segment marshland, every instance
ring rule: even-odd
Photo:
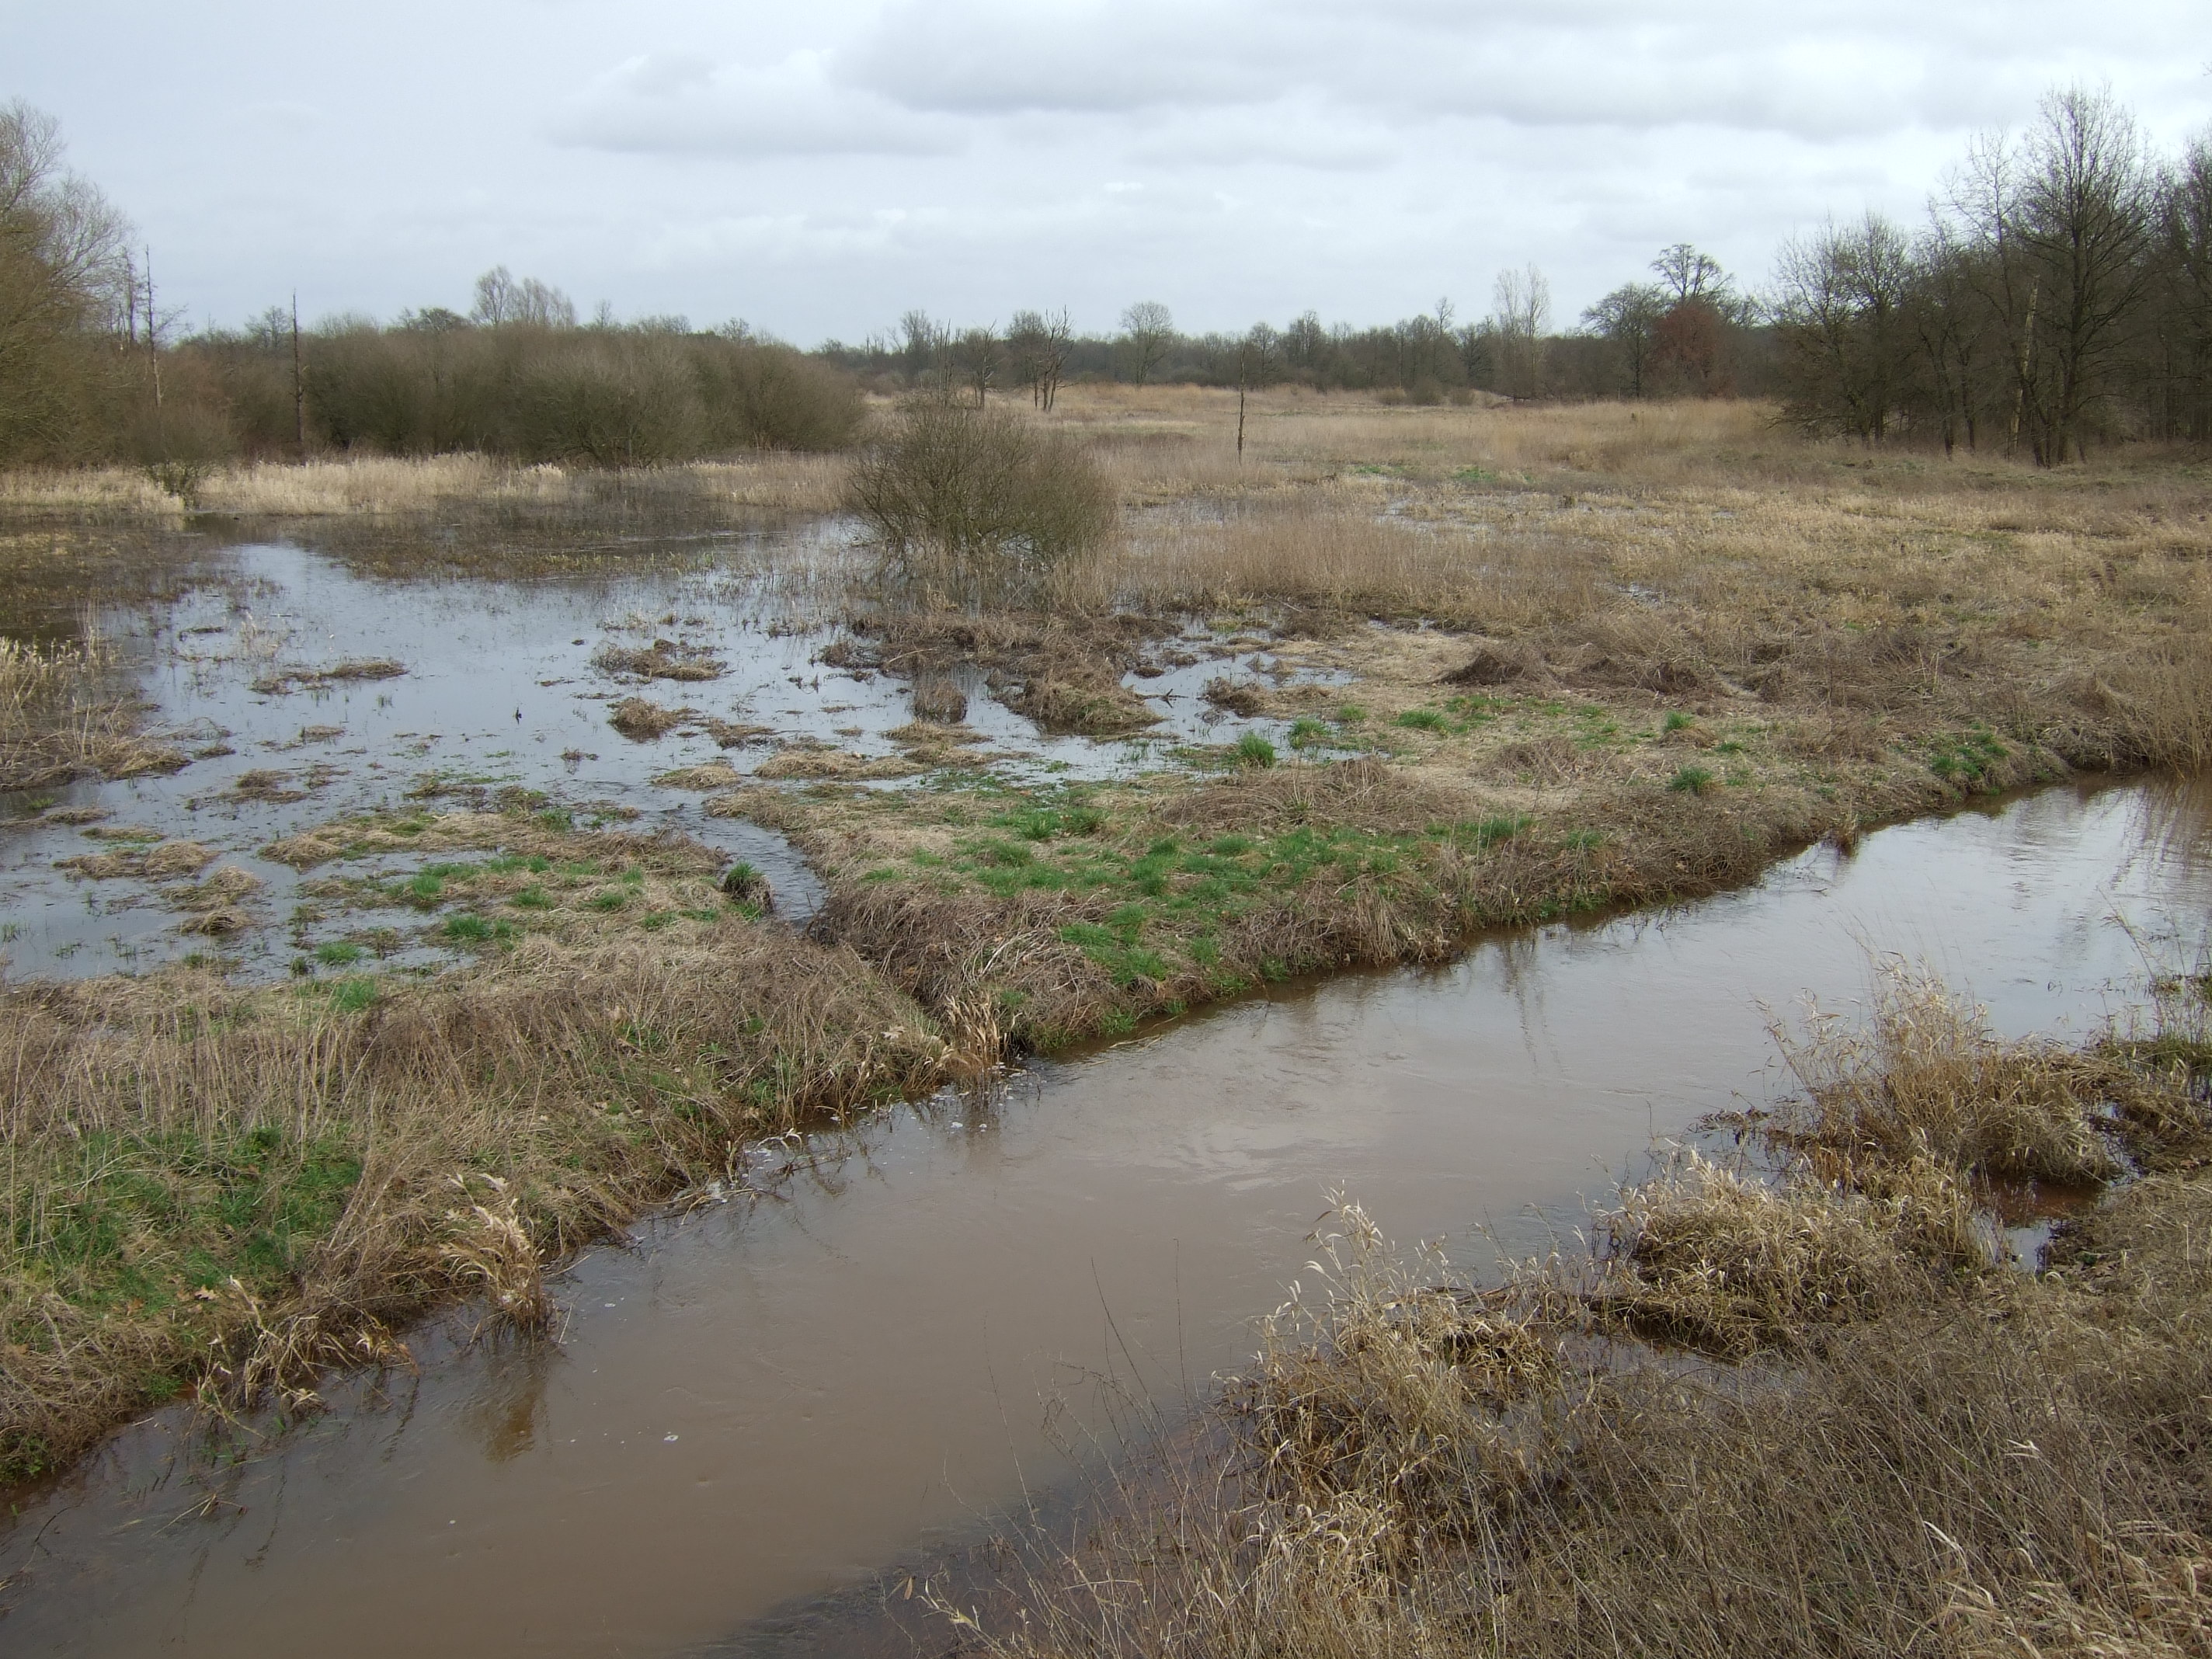
[[[56,335],[47,402],[17,400],[0,498],[0,1045],[9,1247],[0,1268],[0,1598],[12,1637],[52,1652],[367,1650],[398,1599],[454,1650],[1137,1653],[2203,1651],[2205,1208],[2212,511],[2201,409],[2109,352],[2098,400],[1900,377],[1873,395],[1815,317],[1714,288],[1674,296],[1674,344],[1625,386],[1619,318],[1553,338],[1516,289],[1486,325],[1191,341],[1137,307],[1116,343],[909,328],[906,347],[801,353],[743,331],[575,326],[553,291],[493,273],[477,317],[164,342],[129,272],[131,340]]]

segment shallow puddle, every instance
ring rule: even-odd
[[[1396,1237],[1443,1237],[1462,1261],[1486,1261],[1486,1223],[1515,1250],[1583,1222],[1582,1202],[1701,1115],[1780,1088],[1765,1024],[1807,990],[1838,1006],[1864,992],[1869,951],[1919,958],[1987,1001],[2003,1030],[2086,1033],[2142,994],[2139,938],[2186,957],[2212,908],[2207,789],[2154,782],[2093,793],[2064,789],[1872,835],[1850,859],[1821,848],[1779,866],[1753,888],[1666,913],[1488,939],[1452,969],[1358,975],[1292,988],[1026,1073],[988,1109],[949,1098],[887,1115],[750,1198],[641,1230],[635,1249],[592,1251],[561,1283],[568,1339],[557,1351],[419,1340],[422,1373],[334,1385],[331,1414],[212,1466],[181,1413],[150,1419],[24,1510],[0,1543],[10,1652],[83,1655],[418,1652],[477,1656],[845,1650],[805,1615],[810,1601],[979,1528],[981,1516],[1069,1479],[1056,1443],[1107,1376],[1172,1412],[1250,1351],[1253,1323],[1304,1271],[1325,1188],[1344,1186]],[[1054,1398],[1074,1408],[1056,1432],[1046,1422]]]

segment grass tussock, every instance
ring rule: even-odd
[[[2212,1638],[2202,1581],[2212,1561],[2212,1487],[2198,1451],[2212,1423],[2212,1257],[2203,1245],[2212,1187],[2192,1172],[2146,1178],[2063,1231],[2038,1275],[1999,1269],[1970,1204],[1970,1167],[1899,1133],[1875,1142],[1916,1147],[1903,1164],[1870,1152],[1852,1181],[1826,1181],[1802,1158],[1770,1182],[1686,1158],[1602,1214],[1586,1257],[1522,1263],[1486,1289],[1391,1249],[1358,1206],[1338,1201],[1322,1238],[1318,1295],[1298,1294],[1265,1324],[1262,1351],[1228,1389],[1206,1436],[1162,1453],[1162,1466],[1073,1541],[1036,1537],[997,1601],[939,1607],[978,1650],[1005,1656],[1368,1656],[2197,1654]],[[2189,1074],[2148,1067],[2139,1079],[2202,1125]],[[2075,1101],[2085,1127],[2102,1121],[2094,1091]],[[1979,1040],[1970,1009],[1948,1028]]]
[[[2006,1042],[1990,1031],[1985,1011],[1955,997],[1939,981],[1892,965],[1879,979],[1870,1018],[1856,1024],[1838,1014],[1814,1014],[1808,1036],[1796,1040],[1778,1029],[1777,1039],[1803,1091],[1783,1108],[1774,1125],[1794,1146],[1819,1151],[1845,1170],[1863,1164],[1894,1167],[1923,1157],[1979,1177],[2086,1186],[2111,1177],[2119,1165],[2099,1107],[2124,1109],[2146,1091],[2140,1076],[2051,1042]]]

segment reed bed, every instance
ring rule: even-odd
[[[702,511],[759,510],[812,514],[836,510],[846,464],[837,456],[764,452],[740,459],[673,465],[623,475],[550,465],[524,465],[471,453],[422,457],[362,455],[305,461],[223,464],[183,471],[118,467],[16,471],[0,475],[0,514],[95,520],[172,519],[189,510],[240,517],[308,518],[437,514],[465,504],[477,510],[586,507],[603,502],[610,488],[660,489],[685,497]]]

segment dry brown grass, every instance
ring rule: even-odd
[[[1623,1190],[1616,1206],[1598,1218],[1600,1277],[1593,1304],[1624,1330],[1735,1356],[1786,1343],[1815,1325],[1852,1322],[1909,1305],[1940,1291],[1948,1278],[1991,1266],[1990,1243],[1977,1229],[1963,1176],[1938,1159],[1922,1158],[1883,1170],[1872,1194],[1850,1185],[1796,1179],[1778,1184],[1686,1154],[1654,1180]]]
[[[1590,1260],[1522,1263],[1486,1291],[1391,1250],[1358,1206],[1339,1204],[1322,1241],[1321,1296],[1298,1296],[1267,1323],[1265,1346],[1216,1413],[1218,1439],[1188,1443],[1073,1546],[1037,1535],[994,1614],[939,1605],[982,1651],[1007,1656],[1446,1656],[2187,1655],[2212,1647],[2212,1491],[2200,1451],[2212,1426],[2211,1182],[2169,1176],[2140,1182],[2054,1245],[2052,1269],[2035,1278],[1992,1270],[1960,1223],[1964,1168],[1923,1158],[1884,1168],[1883,1193],[1796,1174],[1775,1188],[1691,1162],[1603,1216]],[[1735,1334],[1726,1365],[1612,1340],[1622,1282],[1696,1310],[1689,1334]],[[2144,1085],[2182,1090],[2187,1080],[2150,1074]]]
[[[1891,963],[1879,979],[1870,1019],[1857,1024],[1839,1014],[1814,1014],[1803,1040],[1777,1031],[1786,1060],[1803,1086],[1803,1094],[1783,1108],[1777,1127],[1798,1146],[1818,1148],[1846,1168],[1863,1163],[1893,1164],[1928,1156],[1978,1176],[2085,1185],[2110,1177],[2118,1167],[2099,1120],[2085,1109],[2085,1100],[2101,1105],[2110,1092],[2136,1093],[2137,1079],[2052,1043],[2004,1042],[1989,1030],[1986,1011],[1957,999],[1940,982]]]
[[[191,485],[190,501],[167,491],[144,470],[117,467],[58,471],[21,470],[0,473],[0,514],[21,517],[161,520],[192,509],[239,516],[307,518],[440,514],[457,506],[551,509],[588,506],[597,499],[604,475],[551,465],[520,465],[469,453],[418,458],[362,456],[295,463],[243,463],[211,468]],[[845,464],[837,457],[772,452],[734,460],[687,464],[658,471],[707,507],[816,514],[836,509]]]

